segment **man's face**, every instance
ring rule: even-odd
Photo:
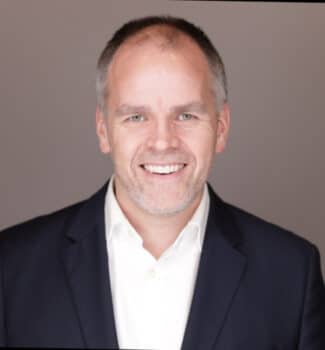
[[[221,152],[224,148],[229,125],[229,113],[226,105],[218,114],[215,105],[215,99],[211,91],[212,83],[211,73],[205,56],[191,40],[185,38],[184,43],[176,48],[163,49],[150,41],[139,44],[127,43],[123,44],[116,53],[110,66],[108,76],[109,96],[107,102],[107,117],[97,110],[97,131],[102,152],[111,154],[114,167],[116,196],[118,200],[130,208],[135,206],[148,213],[156,215],[172,215],[185,209],[201,197],[202,191],[216,152]]]

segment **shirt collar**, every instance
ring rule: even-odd
[[[123,228],[140,244],[142,244],[142,239],[130,223],[126,217],[117,201],[114,191],[114,175],[112,175],[107,191],[105,199],[105,220],[106,236],[108,243],[116,233],[121,231],[117,228]],[[207,221],[210,203],[207,184],[204,184],[204,191],[199,205],[195,211],[192,217],[180,233],[172,246],[178,247],[184,243],[184,232],[191,232],[191,238],[188,237],[190,241],[194,243],[198,248],[201,251],[203,244]],[[186,236],[190,236],[187,233]]]

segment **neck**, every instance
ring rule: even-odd
[[[124,214],[143,240],[143,247],[153,256],[157,259],[161,256],[166,249],[171,246],[187,223],[191,218],[199,205],[203,194],[203,190],[199,193],[189,206],[180,212],[172,215],[154,215],[137,206],[134,202],[124,197],[117,188],[116,194],[116,198]]]

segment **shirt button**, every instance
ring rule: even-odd
[[[153,269],[150,269],[147,273],[147,278],[150,280],[152,280],[156,278],[157,276],[157,272],[156,270],[152,268]]]

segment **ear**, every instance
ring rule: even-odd
[[[227,103],[224,103],[222,110],[220,111],[218,115],[217,128],[217,136],[216,149],[216,153],[220,153],[224,151],[226,144],[229,132],[230,124],[230,114],[229,107]]]
[[[106,154],[110,153],[111,149],[110,147],[108,135],[107,124],[105,121],[105,118],[101,110],[97,105],[96,112],[96,132],[98,137],[100,149],[102,153]]]

